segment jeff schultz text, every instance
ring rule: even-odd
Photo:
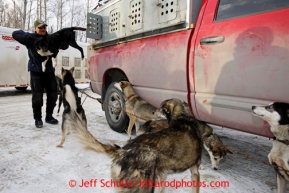
[[[119,182],[112,180],[101,179],[99,182],[98,179],[94,179],[86,180],[82,179],[81,184],[77,187],[84,188],[100,187],[103,188],[133,188],[137,186],[139,186],[143,188],[158,187],[166,187],[173,188],[177,189],[181,187],[193,187],[208,188],[208,187],[212,188],[229,187],[230,183],[227,181],[210,181],[212,182],[208,183],[205,181],[198,181],[192,180],[194,181],[178,180],[165,181],[149,180],[123,180]],[[77,185],[75,180],[70,180],[69,183],[70,187],[76,187],[76,184]]]

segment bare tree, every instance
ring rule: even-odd
[[[3,26],[5,25],[5,4],[3,0],[0,0],[0,25]]]
[[[39,5],[40,3],[38,2],[42,0],[36,0],[36,17],[39,18],[40,14]]]
[[[70,10],[71,18],[70,25],[73,26],[74,17],[75,9],[75,0],[70,0]]]
[[[43,19],[49,25],[48,32],[51,33],[60,29],[64,27],[77,26],[86,27],[87,17],[87,13],[91,12],[98,4],[100,0],[85,0],[85,4],[83,1],[71,0],[0,0],[0,25],[6,27],[19,28],[28,31],[33,31],[33,24],[34,20],[39,19]],[[90,40],[86,38],[85,32],[77,32],[77,40],[84,41],[86,42]]]
[[[23,29],[25,29],[26,18],[27,20],[26,16],[27,18],[27,8],[28,0],[23,0],[23,5],[22,20],[21,29],[25,30]]]
[[[47,1],[49,0],[44,0],[44,20],[47,21]]]
[[[55,15],[56,21],[56,30],[63,28],[66,15],[69,13],[65,11],[66,0],[56,0],[54,1],[53,1],[51,5],[51,9],[50,11]]]
[[[13,21],[13,28],[16,28],[17,24],[17,18],[16,20],[17,16],[16,5],[16,1],[14,0],[12,0],[13,4],[13,17],[14,19],[10,21]]]
[[[59,21],[59,28],[57,29],[61,29],[63,25],[63,14],[64,0],[59,0],[58,8],[59,12],[58,11]]]
[[[24,30],[28,30],[29,32],[31,19],[32,14],[32,10],[33,0],[30,0],[29,4],[28,19],[27,24],[27,28]]]

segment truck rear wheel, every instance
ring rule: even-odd
[[[25,87],[15,87],[16,90],[23,91],[27,90],[27,86]]]
[[[118,132],[122,132],[126,130],[128,126],[129,119],[125,112],[124,111],[125,103],[124,99],[123,94],[121,91],[114,87],[115,82],[111,83],[106,92],[105,96],[104,105],[103,103],[106,119],[109,125],[114,131]]]

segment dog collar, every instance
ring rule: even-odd
[[[278,141],[288,146],[289,144],[289,140],[282,140],[276,139],[276,141]]]
[[[131,94],[133,95],[128,96],[126,100],[127,101],[131,99],[133,97],[138,95],[135,94]]]

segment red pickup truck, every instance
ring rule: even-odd
[[[274,101],[289,102],[289,1],[281,0],[242,0],[238,1],[222,0],[134,0],[130,1],[122,0],[114,0],[96,9],[88,18],[88,36],[97,40],[91,45],[92,49],[89,60],[89,72],[92,90],[102,96],[103,106],[108,123],[113,130],[120,132],[124,131],[127,127],[128,118],[121,109],[124,105],[123,95],[112,85],[121,80],[127,80],[131,82],[137,94],[150,103],[158,107],[163,100],[171,98],[178,98],[188,102],[194,115],[198,119],[212,124],[268,137],[272,136],[268,124],[251,115],[251,105],[269,104]]]

